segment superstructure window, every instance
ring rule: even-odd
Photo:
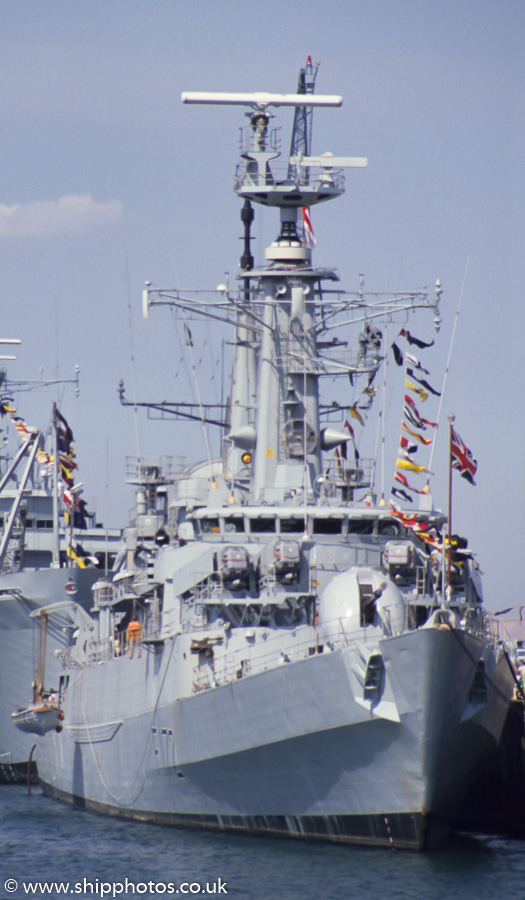
[[[377,524],[377,533],[383,535],[390,536],[388,537],[397,536],[401,535],[401,530],[399,524],[392,519],[385,519],[383,520],[379,520]]]
[[[224,529],[226,533],[244,533],[244,520],[242,516],[231,516],[224,519]]]
[[[275,517],[265,516],[258,516],[260,517],[250,519],[250,529],[251,533],[269,533],[267,532],[275,533]]]
[[[343,519],[323,518],[316,518],[313,522],[313,534],[341,534],[342,532]]]
[[[349,518],[348,523],[348,534],[372,534],[373,532],[374,521],[371,519],[355,519]]]
[[[209,517],[201,520],[201,529],[203,534],[214,533],[219,533],[220,530],[219,525],[219,521],[218,517]]]
[[[281,533],[304,533],[306,530],[306,523],[304,518],[292,517],[294,518],[283,518],[279,520],[280,530]]]

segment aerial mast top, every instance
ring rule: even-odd
[[[311,149],[313,111],[312,106],[296,106],[295,110],[290,150],[290,158],[300,155],[309,157]],[[320,63],[312,64],[311,56],[307,57],[306,67],[300,69],[297,90],[297,95],[313,95],[315,88],[315,83]]]

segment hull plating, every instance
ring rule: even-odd
[[[46,569],[5,575],[0,579],[2,589],[12,592],[0,597],[0,782],[17,780],[14,773],[21,772],[20,780],[26,780],[27,761],[34,742],[34,736],[22,733],[13,724],[11,715],[17,708],[26,706],[31,695],[31,685],[34,679],[38,649],[38,627],[35,621],[28,616],[31,611],[50,602],[69,599],[65,584],[72,584],[76,588],[72,596],[86,608],[92,603],[91,586],[101,574],[97,569]],[[47,637],[46,673],[46,687],[57,689],[62,668],[54,652],[64,648],[69,641],[63,632],[49,629]]]
[[[62,735],[48,734],[38,745],[38,768],[47,792],[106,813],[177,825],[192,825],[342,841],[424,847],[435,830],[445,834],[474,775],[478,760],[498,741],[505,714],[507,686],[503,669],[493,668],[484,702],[472,703],[472,687],[482,643],[467,635],[429,628],[381,641],[386,673],[383,695],[378,702],[365,701],[356,671],[357,645],[256,674],[227,685],[184,697],[175,696],[182,663],[174,643],[158,654],[151,650],[134,659],[118,659],[77,672],[65,703],[66,726]]]

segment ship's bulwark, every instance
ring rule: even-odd
[[[100,667],[97,678],[91,666],[88,679],[78,669],[69,685],[64,733],[47,737],[38,747],[38,769],[46,792],[108,813],[155,822],[403,847],[425,847],[443,839],[476,773],[476,763],[495,745],[505,717],[507,677],[504,667],[487,674],[485,695],[474,690],[483,644],[472,636],[443,626],[424,628],[379,642],[385,665],[385,685],[379,702],[364,701],[355,643],[342,650],[317,655],[180,699],[169,699],[177,695],[177,638],[166,642],[162,651],[144,648],[141,656]],[[89,711],[89,717],[69,722],[68,708]],[[148,711],[136,708],[139,696],[151,702]]]

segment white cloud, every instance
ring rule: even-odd
[[[0,204],[0,238],[48,237],[60,234],[84,232],[113,221],[120,217],[123,207],[120,201],[97,202],[88,195],[71,195],[48,201],[36,201],[26,204],[16,204],[9,206]]]

